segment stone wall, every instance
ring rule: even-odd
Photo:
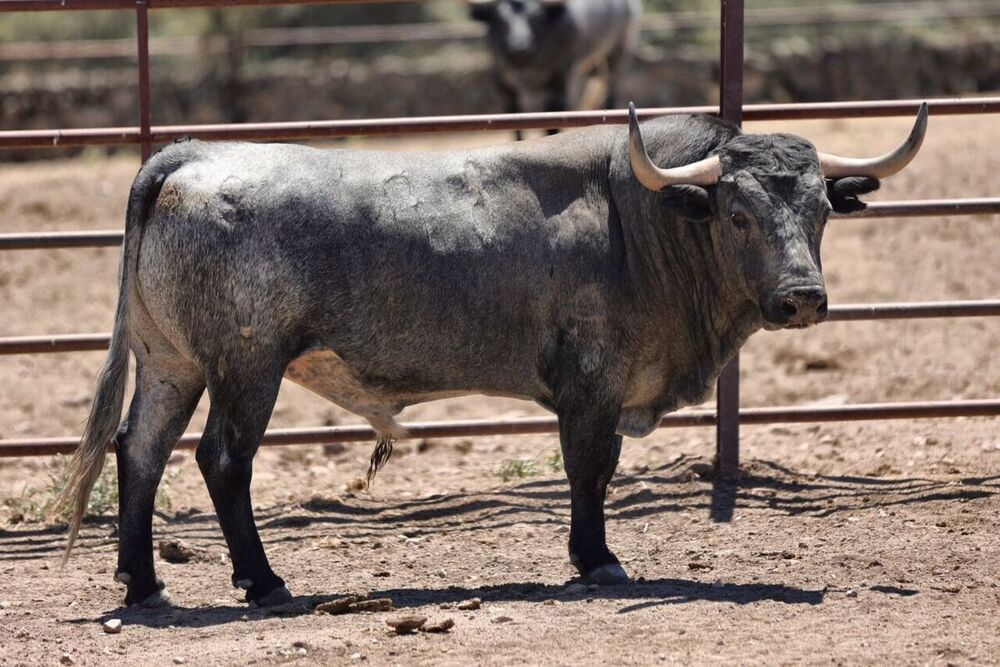
[[[383,57],[367,63],[335,59],[308,61],[277,60],[262,64],[246,63],[237,78],[212,65],[190,60],[155,64],[152,74],[153,124],[302,120],[498,112],[502,108],[490,77],[488,55],[479,49],[462,49],[452,46],[435,55],[417,58]],[[966,95],[1000,90],[1000,44],[997,40],[940,44],[909,38],[892,41],[847,43],[830,38],[818,43],[788,38],[747,54],[745,82],[746,101],[797,102]],[[3,129],[62,128],[136,125],[136,74],[131,67],[113,69],[73,69],[41,73],[9,73],[0,78],[0,117]],[[622,85],[623,96],[642,106],[708,105],[716,100],[718,67],[712,52],[688,48],[670,52],[647,47],[628,73]],[[38,157],[38,150],[15,156],[5,150],[0,159]]]

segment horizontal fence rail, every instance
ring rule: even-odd
[[[828,321],[885,320],[978,317],[1000,316],[1000,300],[985,300],[893,303],[849,304],[830,306]],[[107,350],[111,334],[103,333],[40,336],[29,336],[0,338],[0,356],[11,355]]]
[[[854,219],[901,217],[962,216],[1000,214],[1000,197],[987,198],[975,198],[871,202],[863,210],[848,214],[834,214],[833,218]],[[93,231],[41,232],[23,232],[0,234],[0,251],[9,250],[50,249],[92,247],[119,247],[124,233],[117,230],[98,230]]]
[[[153,126],[150,131],[151,142],[162,144],[185,138],[208,140],[318,140],[352,136],[373,136],[424,133],[478,131],[509,131],[517,129],[563,129],[600,124],[624,124],[628,113],[624,110],[435,116],[350,120]],[[841,102],[790,104],[755,104],[744,106],[744,121],[888,117],[914,115],[924,100],[897,100],[876,102]],[[142,139],[139,127],[55,129],[0,131],[0,149],[16,149],[140,144]],[[975,98],[942,98],[926,100],[932,115],[954,115],[1000,113],[1000,96]],[[696,113],[719,114],[718,106],[645,108],[638,112],[641,119],[677,114]]]
[[[778,423],[794,423],[929,418],[982,417],[1000,416],[1000,399],[980,400],[862,404],[838,406],[768,407],[740,409],[740,423],[747,425],[760,425]],[[473,420],[404,424],[407,439],[415,439],[510,435],[551,434],[559,431],[555,416],[510,420]],[[274,429],[266,432],[261,442],[262,446],[322,444],[375,440],[376,434],[370,427],[358,425],[311,428]],[[65,454],[75,450],[80,439],[71,437],[0,440],[0,458]],[[685,410],[665,416],[660,423],[659,428],[712,426],[717,422],[714,410]],[[201,437],[201,433],[188,433],[180,439],[178,447],[188,449],[196,447]]]
[[[159,37],[150,39],[150,51],[153,56],[200,56],[230,52],[236,39],[240,48],[331,46],[366,44],[432,42],[484,39],[487,27],[480,22],[460,21],[398,24],[251,29],[227,35],[218,34],[201,37]],[[982,0],[971,2],[942,2],[938,0],[924,0],[920,2],[883,3],[874,14],[870,6],[788,7],[761,8],[746,12],[746,27],[773,27],[864,22],[877,25],[926,22],[938,20],[1000,17],[1000,5],[993,0]],[[135,57],[135,40],[128,38],[38,42],[11,42],[0,45],[0,60],[114,59]],[[642,20],[642,29],[647,32],[661,32],[681,30],[718,29],[718,18],[716,12],[685,11],[681,12],[645,14]]]
[[[145,0],[149,9],[172,9],[218,7],[235,7],[240,6],[257,7],[323,4],[383,4],[387,2],[417,2],[421,0]],[[136,10],[136,0],[0,0],[0,13],[5,12],[70,11],[81,10]]]

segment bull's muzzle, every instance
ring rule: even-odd
[[[768,323],[783,328],[801,328],[824,321],[828,313],[828,299],[825,289],[821,286],[800,286],[786,289],[776,292],[764,314]]]

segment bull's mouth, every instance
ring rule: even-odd
[[[763,329],[767,331],[774,331],[792,329],[806,329],[826,321],[827,317],[827,313],[825,309],[808,320],[789,320],[782,316],[774,317],[766,309],[762,309],[761,313],[763,322]]]

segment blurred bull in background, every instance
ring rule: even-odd
[[[581,105],[588,80],[596,73],[606,73],[605,109],[615,107],[619,74],[635,44],[641,11],[640,0],[469,0],[471,16],[488,24],[488,43],[494,59],[494,76],[506,103],[505,112],[534,112],[574,110]]]

